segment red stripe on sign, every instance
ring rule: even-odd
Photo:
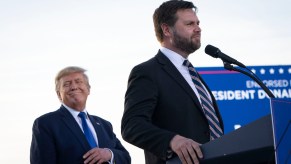
[[[201,74],[238,74],[239,72],[224,70],[220,70],[222,71],[198,71],[200,75]]]

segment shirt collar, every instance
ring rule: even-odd
[[[74,109],[69,107],[64,104],[62,104],[72,115],[75,119],[78,118],[78,115],[80,112]],[[87,117],[87,113],[86,109],[83,109],[83,111],[81,111],[86,113],[86,117]]]
[[[177,53],[167,48],[163,47],[161,47],[160,50],[165,56],[169,58],[169,59],[176,67],[180,67],[182,66],[184,61],[186,60],[188,59],[186,59]]]

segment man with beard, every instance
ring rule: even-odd
[[[128,142],[145,150],[145,160],[146,164],[165,164],[167,160],[175,156],[179,157],[183,164],[199,163],[199,159],[203,158],[200,145],[223,135],[223,124],[214,98],[210,90],[200,76],[196,74],[196,81],[199,80],[199,85],[194,84],[194,80],[195,76],[189,71],[196,71],[187,59],[189,55],[199,49],[201,45],[200,39],[201,35],[201,29],[199,26],[199,20],[196,14],[196,6],[191,2],[179,0],[172,0],[163,3],[154,12],[153,18],[156,36],[161,46],[156,56],[149,60],[134,67],[129,75],[128,86],[125,96],[125,108],[122,120],[121,131],[122,137]],[[210,116],[215,122],[215,132],[209,120]],[[212,116],[205,115],[210,108]],[[206,98],[208,103],[205,105]],[[200,91],[203,91],[203,96]]]

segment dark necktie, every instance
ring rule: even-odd
[[[81,112],[77,115],[81,118],[83,130],[86,138],[89,143],[91,147],[92,148],[97,147],[97,145],[93,136],[92,132],[90,130],[88,125],[86,121],[86,114],[85,112]]]
[[[183,63],[184,66],[187,66],[193,82],[199,94],[203,111],[208,121],[210,130],[210,139],[212,140],[219,137],[224,134],[223,133],[221,127],[212,103],[205,89],[204,88],[202,83],[196,71],[192,65],[188,60],[185,60]]]

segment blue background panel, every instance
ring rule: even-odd
[[[245,75],[238,72],[225,70],[223,67],[198,67],[197,70],[209,86],[216,99],[224,121],[225,134],[235,130],[234,125],[243,126],[252,122],[266,115],[270,114],[270,102],[268,96],[256,82],[249,77]],[[276,98],[284,98],[291,99],[291,65],[276,65],[272,66],[248,66],[249,69],[257,75],[268,88],[272,91]]]

